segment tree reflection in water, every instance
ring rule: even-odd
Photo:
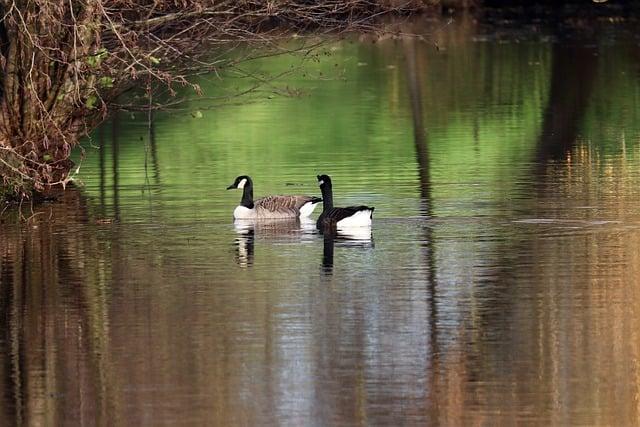
[[[88,419],[99,425],[109,423],[118,403],[115,391],[118,379],[111,371],[107,290],[110,272],[105,267],[106,246],[99,243],[95,233],[74,232],[87,226],[89,219],[85,198],[75,188],[65,192],[61,200],[38,207],[27,222],[10,224],[11,219],[5,218],[0,245],[0,318],[2,322],[2,337],[0,341],[0,363],[4,386],[0,388],[0,419],[7,425],[59,425],[67,423],[79,424]]]

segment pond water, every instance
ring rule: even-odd
[[[0,424],[5,425],[422,425],[537,424],[635,425],[640,411],[640,37],[618,26],[567,37],[541,30],[489,31],[474,20],[461,19],[430,32],[426,40],[353,38],[321,47],[314,58],[301,64],[299,56],[270,58],[241,65],[256,75],[271,76],[289,70],[249,98],[209,110],[204,100],[184,105],[181,111],[149,115],[120,113],[91,135],[79,176],[85,186],[67,192],[60,200],[22,211],[29,221],[17,222],[5,214],[0,225]],[[371,235],[329,237],[316,233],[313,223],[234,225],[231,215],[241,193],[224,189],[240,174],[252,175],[256,196],[276,193],[320,195],[315,178],[320,172],[332,175],[337,205],[366,204],[376,207]],[[222,80],[214,76],[201,80],[206,92],[231,91],[251,83],[232,76]]]

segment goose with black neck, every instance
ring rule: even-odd
[[[236,178],[233,184],[227,187],[227,190],[234,189],[239,189],[243,190],[242,197],[240,203],[234,210],[233,215],[235,219],[281,219],[301,217],[308,217],[312,213],[316,206],[322,199],[314,196],[300,195],[275,195],[267,196],[254,200],[253,197],[253,183],[251,178],[247,175],[241,175]]]
[[[317,178],[322,193],[323,205],[323,211],[319,217],[316,224],[317,228],[321,230],[343,230],[356,227],[370,227],[372,222],[372,216],[375,208],[362,205],[358,206],[338,207],[334,207],[333,202],[333,194],[331,178],[327,175],[318,175]]]

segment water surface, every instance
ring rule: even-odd
[[[638,423],[640,374],[640,255],[640,39],[623,28],[611,27],[587,36],[561,37],[551,32],[501,33],[464,20],[439,27],[426,41],[390,38],[373,43],[365,36],[325,46],[314,60],[300,65],[298,57],[277,57],[242,65],[253,72],[271,75],[295,67],[248,101],[209,110],[205,101],[189,103],[175,113],[119,114],[91,135],[81,167],[82,189],[69,191],[61,200],[22,211],[29,220],[19,224],[6,214],[0,225],[0,373],[0,419],[3,425],[413,425],[542,424],[630,425]],[[280,193],[320,194],[314,177],[321,172],[333,176],[336,204],[367,204],[376,207],[372,232],[357,236],[322,236],[310,223],[234,224],[231,214],[241,195],[224,189],[241,173],[253,176],[256,195]],[[231,91],[248,83],[232,76],[221,81],[212,76],[201,81],[207,91]]]

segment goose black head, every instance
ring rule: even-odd
[[[319,183],[320,188],[326,187],[327,188],[331,188],[332,184],[331,182],[331,178],[327,175],[322,174],[324,175],[317,175],[318,185]]]
[[[246,175],[241,175],[243,176],[239,176],[235,179],[234,183],[227,187],[227,190],[234,189],[244,189],[244,188],[246,184],[251,182],[251,178],[250,177]]]

